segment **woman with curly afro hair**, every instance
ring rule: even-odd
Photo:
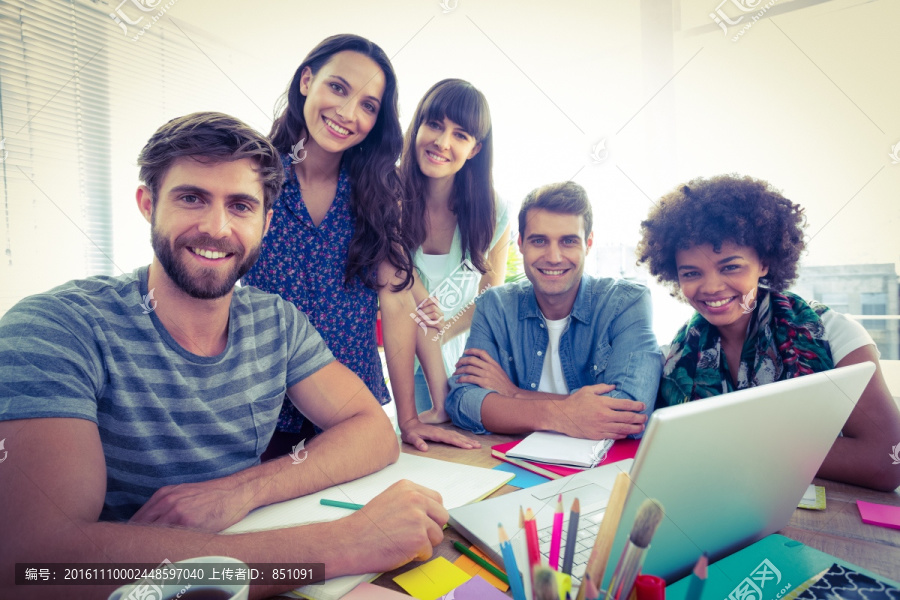
[[[662,197],[642,224],[642,239],[637,248],[639,263],[646,263],[653,275],[698,312],[675,334],[665,362],[657,406],[667,406],[866,361],[876,363],[876,371],[820,469],[818,476],[890,492],[900,484],[900,471],[883,456],[900,437],[900,414],[883,379],[874,341],[860,324],[822,305],[785,291],[796,278],[799,258],[805,247],[803,209],[783,196],[765,181],[730,174],[708,178],[697,178]]]

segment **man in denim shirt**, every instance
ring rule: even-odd
[[[584,188],[572,182],[547,185],[530,192],[519,212],[519,244],[527,280],[486,291],[477,302],[466,350],[451,380],[446,409],[456,426],[478,433],[523,433],[538,430],[556,431],[575,437],[594,439],[639,437],[654,405],[662,367],[662,355],[651,327],[651,299],[646,287],[622,280],[583,275],[585,258],[592,245],[592,211]]]

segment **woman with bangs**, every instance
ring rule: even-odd
[[[900,471],[887,459],[892,445],[900,439],[900,412],[885,384],[874,340],[860,324],[814,301],[809,302],[786,290],[796,278],[799,259],[805,247],[803,209],[780,194],[765,181],[735,176],[719,176],[708,179],[696,178],[663,197],[642,223],[642,239],[637,249],[640,262],[646,262],[652,274],[698,312],[676,333],[665,360],[657,407],[672,405],[866,361],[876,363],[874,374],[818,472],[818,476],[887,492],[900,485]]]
[[[412,250],[418,277],[413,289],[422,323],[431,327],[420,327],[417,348],[440,347],[444,370],[416,368],[415,408],[423,422],[440,422],[448,420],[444,407],[447,391],[447,380],[463,353],[471,324],[476,296],[489,287],[502,285],[505,277],[510,231],[507,208],[495,195],[492,178],[493,143],[490,111],[484,95],[467,81],[446,78],[432,86],[418,104],[413,120],[406,133],[400,171],[403,188],[402,232],[407,243]],[[433,380],[432,370],[442,379]]]

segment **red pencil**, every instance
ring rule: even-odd
[[[540,549],[535,517],[534,512],[530,508],[525,512],[524,522],[524,526],[527,544],[529,561],[529,572],[533,574],[534,567],[541,564],[541,560]]]

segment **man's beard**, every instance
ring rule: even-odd
[[[215,299],[223,297],[233,290],[235,283],[249,271],[257,260],[260,253],[261,244],[256,245],[245,257],[243,261],[239,260],[243,255],[243,248],[225,247],[222,242],[203,236],[177,243],[178,247],[173,249],[173,245],[158,230],[154,223],[151,227],[151,241],[154,252],[166,273],[176,286],[193,298],[202,299]],[[182,248],[201,248],[231,253],[238,260],[231,272],[220,277],[216,268],[200,268],[198,275],[192,276],[186,262],[176,257]]]

